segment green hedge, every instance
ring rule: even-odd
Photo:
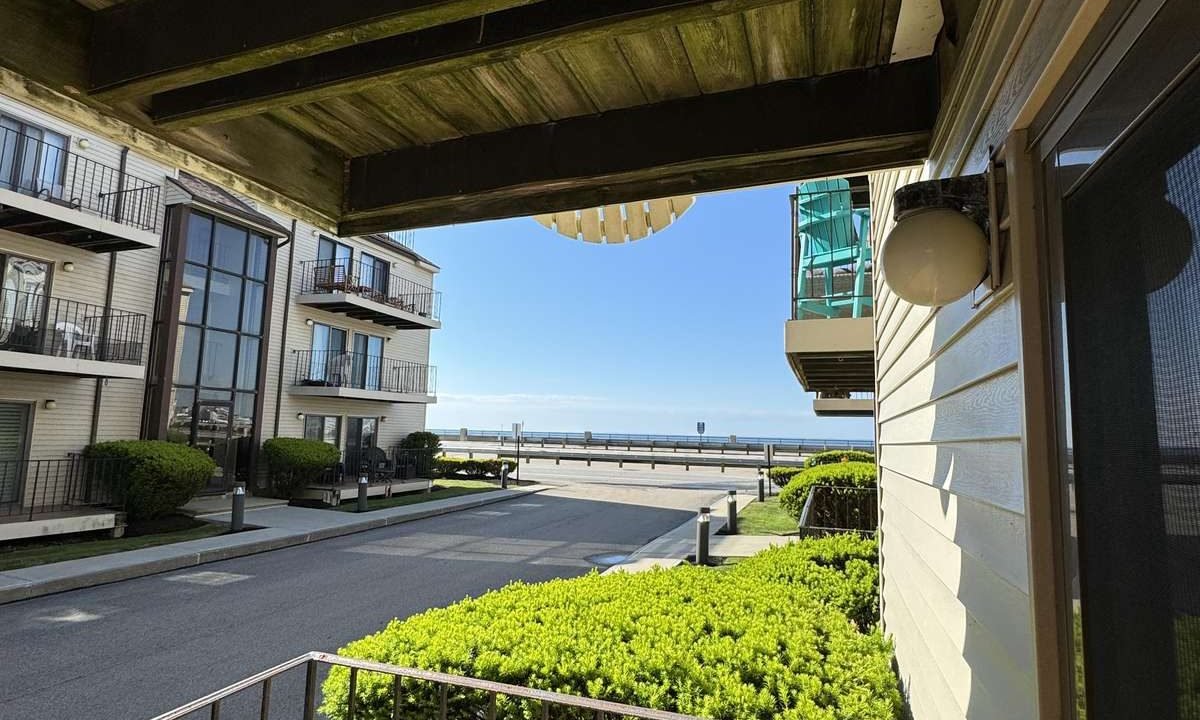
[[[818,599],[846,614],[863,632],[874,628],[878,620],[878,559],[876,541],[848,532],[817,539],[807,539],[784,546],[773,547],[735,565],[733,572],[753,578],[760,582],[779,582],[803,585]]]
[[[873,463],[861,462],[841,462],[843,463],[819,465],[806,469],[793,477],[780,493],[780,505],[794,518],[799,519],[811,487],[823,485],[842,487],[876,487],[876,467]]]
[[[262,445],[263,455],[266,462],[273,490],[280,497],[290,498],[295,491],[309,484],[338,463],[340,456],[338,448],[331,444],[312,439],[278,437],[266,440]]]
[[[846,449],[848,450],[833,450],[825,451],[811,455],[804,461],[804,468],[811,468],[816,466],[846,462],[858,462],[875,463],[875,457],[872,452]]]
[[[409,434],[400,442],[399,446],[403,449],[422,449],[431,450],[435,456],[441,451],[440,437],[435,433],[424,431],[418,431]]]
[[[169,514],[186,503],[202,489],[218,467],[204,452],[182,444],[158,440],[130,440],[98,443],[85,447],[84,457],[119,459],[126,461],[125,477],[116,491],[122,501],[130,521],[149,520]]]
[[[793,476],[802,471],[804,467],[786,466],[779,466],[770,468],[768,475],[773,484],[779,487],[785,487]]]
[[[502,465],[507,462],[510,472],[516,469],[516,461],[509,458],[485,459],[480,458],[474,459],[441,456],[434,459],[434,468],[435,474],[441,477],[454,478],[452,477],[476,479],[490,477],[499,477]]]
[[[383,631],[354,642],[338,651],[348,656],[463,675],[724,720],[895,720],[902,708],[889,645],[877,631],[862,633],[835,606],[795,580],[780,581],[761,565],[730,571],[688,566],[634,574],[592,575],[531,585],[517,582],[497,591],[389,624]],[[392,678],[359,672],[356,718],[363,720],[392,718]],[[439,698],[436,685],[404,681],[401,718],[415,720],[438,716]],[[325,683],[322,712],[335,720],[347,717],[348,670],[334,667]],[[471,711],[486,707],[486,698],[477,693],[452,690],[448,696],[449,717],[469,717]],[[505,720],[541,717],[538,704],[500,697],[496,717]],[[789,559],[776,575],[792,574],[803,583],[817,577],[816,562]],[[554,708],[552,718],[590,718],[594,715]]]

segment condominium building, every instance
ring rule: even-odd
[[[258,457],[262,441],[275,436],[311,437],[344,449],[344,467],[356,469],[424,425],[426,405],[435,401],[436,373],[428,364],[430,331],[440,327],[440,294],[431,288],[438,267],[413,250],[410,236],[378,234],[344,238],[132,151],[90,131],[10,98],[0,97],[0,371],[0,517],[31,519],[105,499],[91,496],[79,454],[91,442],[136,438],[167,439],[201,448],[218,466],[205,492],[222,493],[238,478],[254,489],[264,487],[265,471]]]
[[[827,298],[792,293],[787,348],[799,377],[837,404],[871,390],[879,463],[882,630],[893,640],[900,679],[914,719],[1194,718],[1200,681],[1200,520],[1200,359],[1195,350],[1200,333],[1200,4],[1193,0],[873,0],[599,3],[559,2],[321,3],[322,12],[294,13],[284,0],[240,0],[239,17],[282,18],[286,23],[239,23],[195,0],[46,0],[4,6],[18,32],[0,33],[0,92],[39,110],[4,120],[28,147],[54,148],[127,170],[130,180],[90,194],[15,191],[1,199],[13,264],[14,293],[57,299],[55,352],[10,362],[0,393],[22,400],[7,413],[8,442],[43,442],[47,452],[68,453],[91,439],[146,434],[143,417],[164,437],[178,412],[177,429],[195,443],[212,423],[232,435],[240,412],[252,436],[309,431],[361,446],[374,378],[346,389],[323,379],[368,376],[312,357],[374,344],[375,260],[349,284],[301,271],[306,259],[384,257],[395,275],[424,279],[433,269],[373,240],[337,241],[386,230],[558,212],[773,183],[867,176],[870,221],[853,262],[832,266]],[[216,184],[268,218],[253,222],[195,198],[171,213],[145,200],[175,167]],[[264,286],[261,336],[257,314],[194,312],[181,301],[186,263],[207,295]],[[175,383],[173,355],[186,342],[200,343],[197,374]],[[205,346],[236,360],[208,395]],[[381,356],[422,363],[421,350],[402,356],[410,330],[396,329]],[[825,359],[815,336],[844,324],[858,327]],[[385,304],[419,326],[434,321],[390,294]],[[228,253],[229,242],[221,217],[244,230],[245,254]],[[208,255],[171,255],[193,228]],[[374,432],[400,434],[410,416],[395,409]],[[253,356],[256,341],[260,359],[242,386],[237,360]],[[837,298],[840,270],[853,270],[853,290]]]

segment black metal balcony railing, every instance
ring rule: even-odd
[[[342,450],[337,464],[329,468],[313,483],[313,487],[332,487],[356,483],[359,477],[366,476],[369,484],[373,484],[420,479],[432,478],[434,455],[432,450],[394,447],[389,451],[376,448]]]
[[[343,260],[317,260],[300,262],[300,294],[344,293],[352,294],[408,312],[435,320],[440,318],[441,293],[411,280],[388,272],[377,265],[359,261],[351,262]]]
[[[132,364],[141,364],[146,319],[145,315],[50,296],[4,289],[0,294],[0,350],[12,351]]]
[[[0,188],[25,194],[139,229],[155,232],[159,231],[162,215],[161,186],[117,169],[74,153],[64,148],[9,128],[0,128]]]
[[[853,532],[865,535],[872,535],[878,527],[878,493],[876,488],[821,486],[811,487],[800,517],[799,524],[802,534],[808,536],[819,536],[834,533]]]
[[[27,518],[31,520],[39,514],[58,512],[90,506],[108,506],[121,507],[123,483],[128,475],[126,460],[116,458],[85,458],[75,453],[65,458],[11,461],[0,461],[0,517],[15,519]]]
[[[436,368],[417,363],[378,356],[352,352],[312,351],[296,351],[294,384],[305,386],[339,387],[397,393],[434,394],[436,390]]]

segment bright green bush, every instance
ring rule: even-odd
[[[866,451],[845,449],[847,450],[832,450],[816,453],[805,459],[804,468],[811,468],[815,466],[848,462],[858,462],[875,463],[875,457],[873,453]]]
[[[511,472],[516,468],[515,460],[508,458],[485,459],[481,458],[473,459],[441,456],[434,459],[434,473],[440,477],[477,479],[489,477],[500,477],[502,465],[507,463]]]
[[[635,574],[593,575],[532,585],[516,583],[474,599],[419,614],[340,649],[342,655],[475,677],[723,720],[894,720],[900,711],[901,699],[890,663],[891,647],[878,632],[862,633],[843,614],[801,585],[770,580],[764,570],[726,571],[686,566]],[[374,674],[358,674],[357,719],[392,718],[392,679]],[[404,682],[401,718],[415,720],[438,716],[438,689],[428,683]],[[334,667],[325,683],[322,712],[335,720],[347,717],[348,670]],[[486,707],[486,699],[475,693],[453,690],[448,697],[449,717],[468,717],[471,710]],[[538,705],[501,697],[496,717],[507,720],[541,717]],[[591,718],[595,715],[553,708],[552,718]]]
[[[732,571],[760,582],[779,582],[805,586],[817,598],[847,615],[863,632],[874,628],[878,620],[878,562],[876,541],[856,534],[846,533],[819,538],[806,539],[784,546],[773,547],[737,564]]]
[[[97,443],[86,447],[83,454],[89,458],[106,458],[124,461],[124,477],[115,491],[131,521],[149,520],[169,514],[189,501],[207,483],[216,469],[214,461],[201,451],[186,445],[158,440],[130,440]]]
[[[273,490],[280,497],[291,498],[294,492],[319,478],[323,473],[336,465],[340,458],[340,452],[334,445],[317,440],[298,438],[277,437],[265,441],[262,446],[263,456],[266,461]]]
[[[865,462],[846,462],[842,463],[819,465],[806,469],[793,477],[780,493],[780,505],[798,521],[811,487],[825,485],[830,486],[868,488],[876,486],[876,468],[874,464]]]
[[[441,450],[440,437],[435,433],[424,431],[419,431],[408,434],[399,444],[400,448],[405,449],[422,449],[432,451],[434,455],[440,454]]]
[[[785,487],[793,476],[802,471],[804,467],[786,466],[778,466],[770,468],[768,475],[773,484],[779,487]]]

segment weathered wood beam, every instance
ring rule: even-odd
[[[155,95],[151,104],[151,116],[164,127],[186,127],[264,112],[270,109],[318,101],[363,90],[380,83],[400,83],[510,59],[522,54],[540,52],[739,12],[780,3],[784,0],[593,0],[548,0],[475,18],[345,48]]]
[[[145,0],[120,4],[95,13],[91,49],[91,90],[109,102],[142,96],[270,65],[525,4],[534,0],[356,0],[337,2],[305,0]]]
[[[91,13],[73,0],[0,0],[0,21],[4,29],[0,31],[0,65],[44,84],[82,89],[87,83],[86,62],[88,37],[91,31]]]
[[[810,176],[861,172],[923,160],[938,108],[937,69],[931,57],[907,62],[649,105],[352,159],[340,231],[343,235],[534,214],[784,181]]]

